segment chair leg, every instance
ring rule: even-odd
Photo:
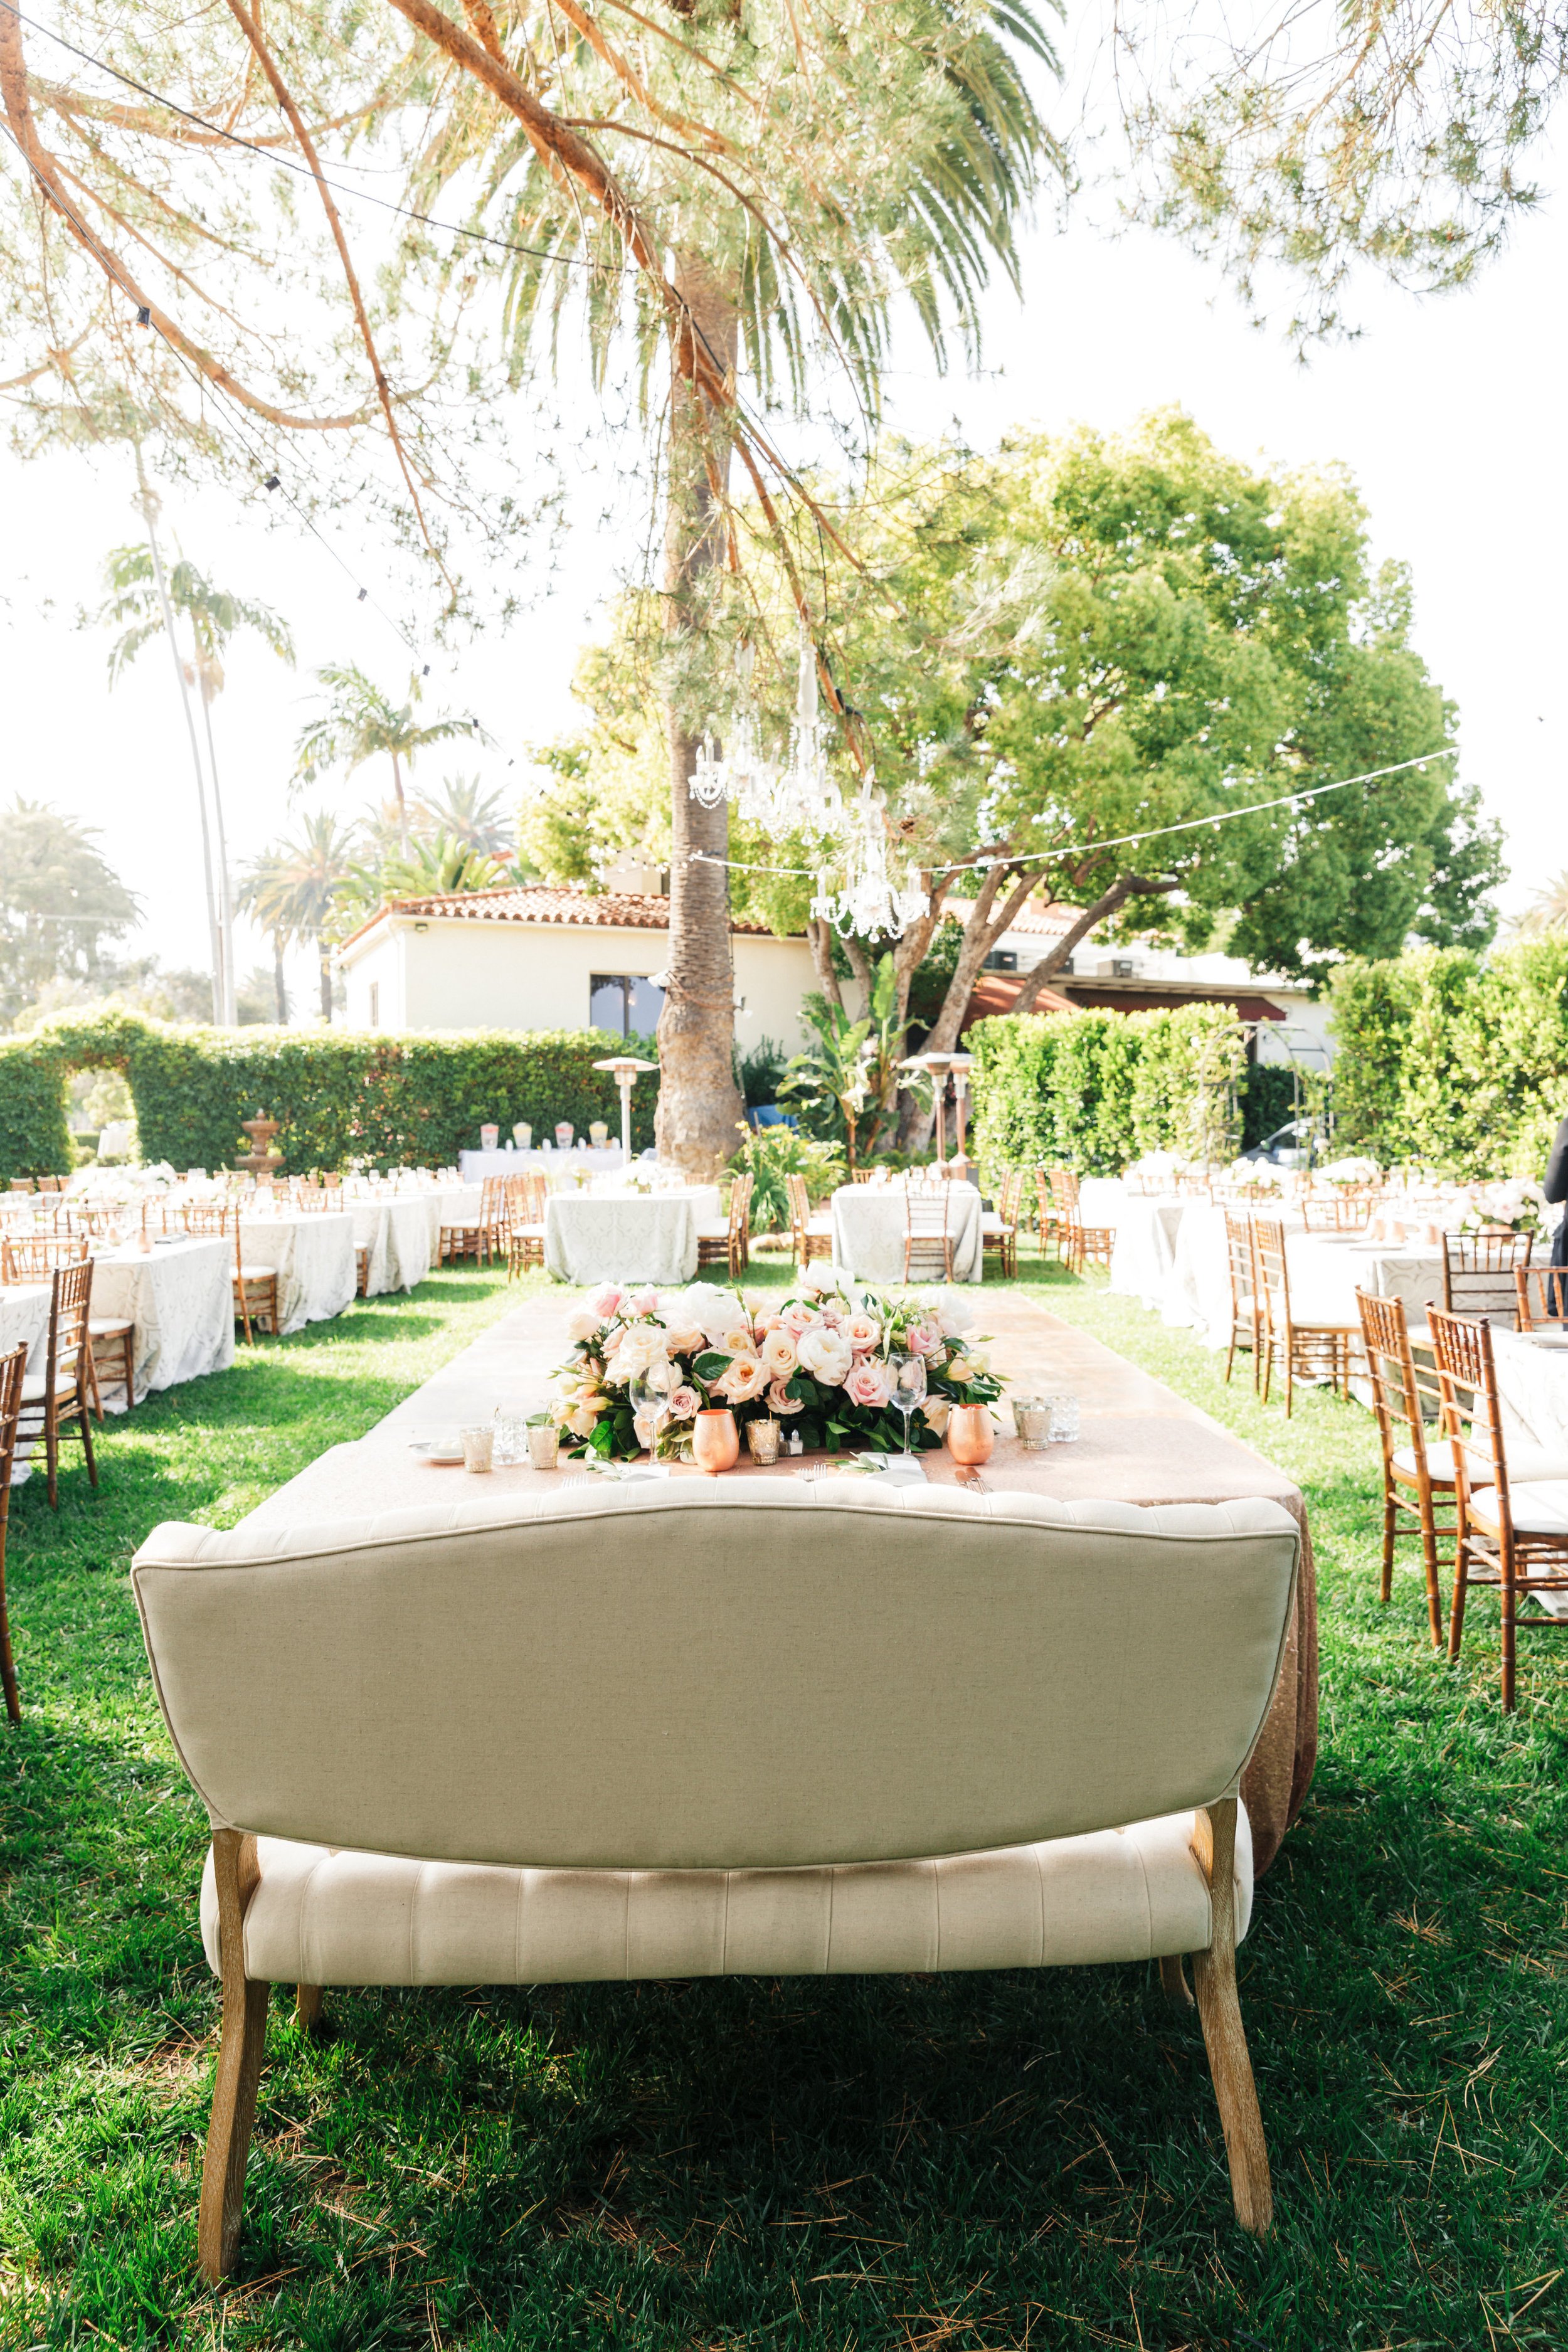
[[[1442,1606],[1439,1582],[1434,1498],[1429,1491],[1420,1497],[1420,1525],[1424,1570],[1432,1645],[1440,1650],[1443,1642]]]
[[[89,1335],[85,1340],[88,1387],[91,1406],[100,1425],[104,1419],[98,1368]]]
[[[1503,1711],[1513,1712],[1516,1706],[1516,1619],[1517,1602],[1516,1565],[1512,1542],[1505,1536],[1500,1546],[1500,1611],[1501,1693]]]
[[[10,1643],[4,1574],[5,1547],[9,1496],[7,1489],[0,1497],[0,1685],[3,1688],[6,1716],[13,1724],[19,1724],[22,1719],[18,1689]]]
[[[1380,1601],[1385,1606],[1390,1601],[1394,1561],[1396,1506],[1393,1491],[1385,1481],[1383,1522],[1383,1554],[1380,1587]]]
[[[97,1489],[99,1481],[90,1433],[90,1417],[85,1393],[81,1385],[79,1371],[79,1381],[76,1395],[76,1416],[78,1420],[91,1486]]]
[[[1193,1955],[1196,2001],[1226,2141],[1237,2219],[1242,2228],[1259,2239],[1268,2234],[1272,2219],[1272,2197],[1268,2152],[1238,1999],[1235,1966],[1234,1861],[1237,1802],[1234,1798],[1198,1811],[1194,1823],[1194,1852],[1210,1882],[1212,1930],[1210,1948]]]
[[[1191,2009],[1194,2005],[1194,1998],[1186,1979],[1183,1958],[1179,1955],[1161,1957],[1159,1963],[1162,1989],[1169,2003],[1175,2009]]]
[[[58,1508],[58,1409],[52,1397],[46,1405],[44,1433],[45,1440],[47,1498],[51,1507]]]
[[[222,2032],[204,2167],[198,2228],[198,2259],[204,2276],[216,2284],[232,2270],[237,2252],[245,2170],[254,2120],[264,2047],[269,1985],[248,1979],[244,1975],[244,1913],[259,1877],[255,1839],[232,1830],[216,1830],[213,1840],[218,1901],[223,1995]]]
[[[1457,1538],[1454,1589],[1449,1618],[1447,1654],[1451,1662],[1459,1658],[1468,1592],[1468,1562],[1466,1538],[1462,1533]]]
[[[323,1992],[320,1985],[300,1983],[296,1989],[296,2014],[300,2030],[309,2035],[320,2032],[322,2018]]]

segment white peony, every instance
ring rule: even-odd
[[[825,1386],[840,1385],[851,1369],[854,1350],[841,1336],[821,1325],[805,1332],[800,1339],[798,1349],[799,1360],[804,1369]]]
[[[601,1328],[601,1320],[591,1309],[582,1308],[568,1316],[565,1324],[565,1336],[569,1342],[575,1344],[591,1340]]]

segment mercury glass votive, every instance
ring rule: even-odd
[[[489,1425],[479,1424],[463,1427],[460,1435],[465,1469],[472,1474],[489,1473],[493,1466],[494,1443],[494,1429]]]
[[[559,1442],[559,1430],[552,1424],[530,1424],[527,1431],[528,1455],[531,1467],[537,1471],[552,1471],[556,1468]]]
[[[1024,1418],[1026,1412],[1032,1408],[1037,1408],[1043,1402],[1038,1396],[1031,1394],[1015,1393],[1010,1400],[1016,1435],[1022,1440],[1025,1434]]]
[[[775,1419],[751,1420],[746,1425],[747,1443],[753,1461],[760,1465],[768,1466],[776,1464],[779,1455],[781,1426]]]
[[[1053,1408],[1045,1399],[1015,1400],[1016,1421],[1018,1436],[1026,1450],[1045,1450],[1053,1441]]]

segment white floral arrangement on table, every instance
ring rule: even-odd
[[[1374,1160],[1363,1156],[1349,1156],[1323,1166],[1315,1172],[1320,1179],[1336,1187],[1363,1187],[1380,1182],[1382,1172]]]
[[[1226,1179],[1234,1183],[1278,1190],[1283,1185],[1284,1172],[1279,1165],[1269,1161],[1238,1158],[1225,1171]]]
[[[925,1360],[928,1399],[913,1418],[909,1436],[914,1451],[939,1445],[952,1402],[993,1402],[1003,1388],[980,1342],[966,1337],[972,1312],[961,1298],[872,1291],[835,1268],[817,1267],[789,1294],[738,1293],[701,1284],[670,1293],[605,1284],[566,1319],[571,1358],[558,1369],[551,1418],[568,1439],[567,1452],[591,1452],[605,1460],[636,1455],[647,1441],[631,1401],[632,1381],[651,1375],[666,1394],[667,1412],[658,1438],[660,1454],[679,1455],[700,1410],[729,1406],[738,1421],[777,1417],[789,1423],[806,1451],[837,1450],[847,1438],[875,1452],[900,1451],[906,1435],[903,1417],[892,1408],[892,1357],[913,1352]]]
[[[1469,1187],[1460,1230],[1471,1232],[1489,1228],[1506,1227],[1516,1233],[1533,1233],[1544,1230],[1548,1223],[1548,1205],[1541,1187],[1529,1180],[1512,1180]]]

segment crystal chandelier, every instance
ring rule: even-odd
[[[828,771],[826,737],[818,705],[816,651],[803,620],[800,625],[800,657],[795,715],[792,724],[786,761],[782,770],[763,754],[758,716],[750,690],[752,648],[743,646],[740,659],[740,689],[721,757],[717,753],[710,735],[703,737],[689,782],[690,796],[708,808],[729,799],[742,817],[776,835],[800,829],[828,838],[841,834],[846,822],[842,798]]]
[[[927,896],[914,865],[907,866],[903,886],[896,887],[888,869],[888,846],[880,803],[868,786],[861,800],[847,818],[846,878],[842,889],[833,892],[826,869],[820,869],[809,911],[812,918],[828,922],[843,936],[854,935],[872,943],[881,937],[898,938],[927,911]]]

